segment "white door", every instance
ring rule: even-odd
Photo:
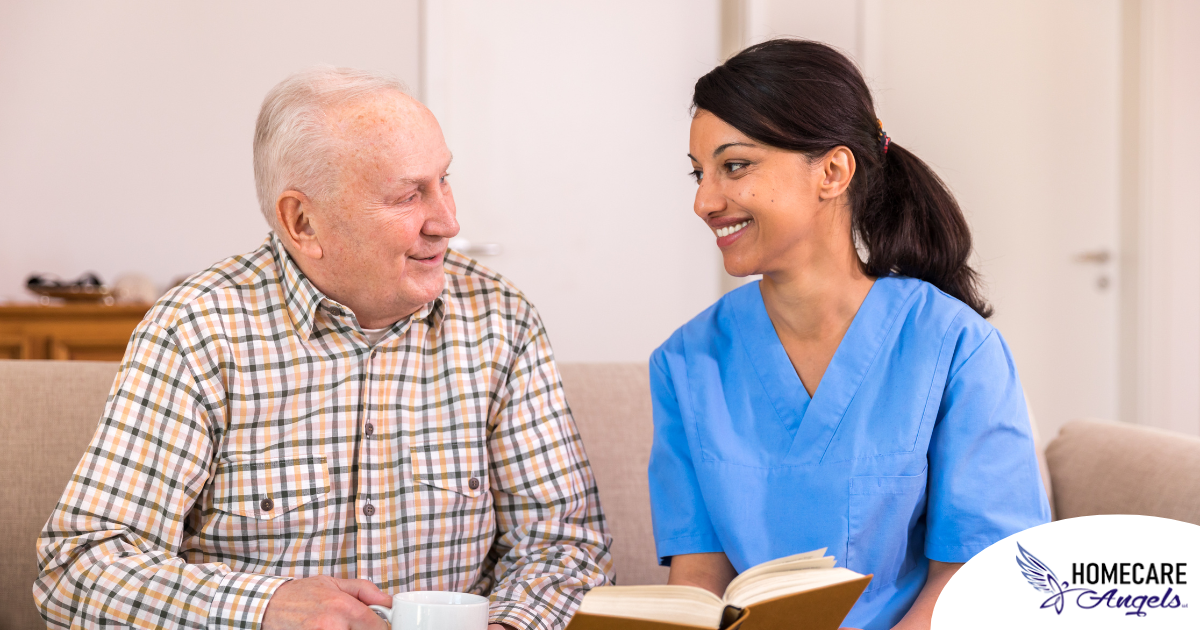
[[[716,0],[631,1],[578,3],[454,0],[424,3],[424,73],[421,94],[441,122],[454,157],[451,174],[464,239],[501,246],[499,255],[478,255],[479,261],[513,280],[540,310],[560,361],[643,361],[670,333],[718,297],[718,252],[708,229],[691,212],[695,186],[687,176],[688,108],[693,82],[718,62],[718,9]]]
[[[930,163],[951,187],[970,221],[975,239],[977,267],[996,312],[993,322],[1008,341],[1044,439],[1051,439],[1065,422],[1078,417],[1118,418],[1118,305],[1115,266],[1117,256],[1120,189],[1120,8],[1117,0],[940,2],[878,3],[878,44],[867,62],[880,100],[881,117],[891,137]]]

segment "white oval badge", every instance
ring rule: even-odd
[[[1024,630],[1080,628],[1200,629],[1200,526],[1163,518],[1129,515],[1107,515],[1073,518],[1040,525],[997,542],[975,556],[956,573],[940,595],[933,614],[932,630],[1019,628]]]

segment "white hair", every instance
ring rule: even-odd
[[[331,190],[333,182],[327,158],[332,139],[324,119],[327,112],[350,101],[382,92],[392,91],[407,94],[404,85],[392,76],[349,68],[322,65],[307,69],[288,77],[272,88],[264,98],[257,121],[253,145],[253,158],[256,189],[261,211],[272,229],[278,231],[275,206],[279,195],[287,190],[296,190],[315,200],[323,199]]]

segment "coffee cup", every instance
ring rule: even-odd
[[[486,630],[488,623],[489,599],[478,595],[446,591],[413,591],[394,595],[391,608],[375,605],[369,607],[388,622],[394,630]]]

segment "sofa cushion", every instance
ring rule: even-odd
[[[1091,420],[1076,420],[1065,425],[1055,440],[1047,447],[1046,456],[1053,486],[1056,515],[1059,519],[1098,514],[1134,514],[1163,517],[1200,525],[1200,438],[1140,426]]]
[[[559,366],[566,394],[593,470],[614,542],[613,554],[618,584],[666,584],[668,568],[658,566],[651,524],[647,470],[653,436],[652,406],[650,395],[648,365],[644,363],[598,363],[576,364],[564,363]]]
[[[0,361],[0,435],[0,502],[0,558],[4,559],[4,570],[0,572],[0,628],[22,630],[46,627],[33,603],[32,586],[37,576],[36,540],[67,484],[97,426],[118,367],[117,363],[49,361]]]

